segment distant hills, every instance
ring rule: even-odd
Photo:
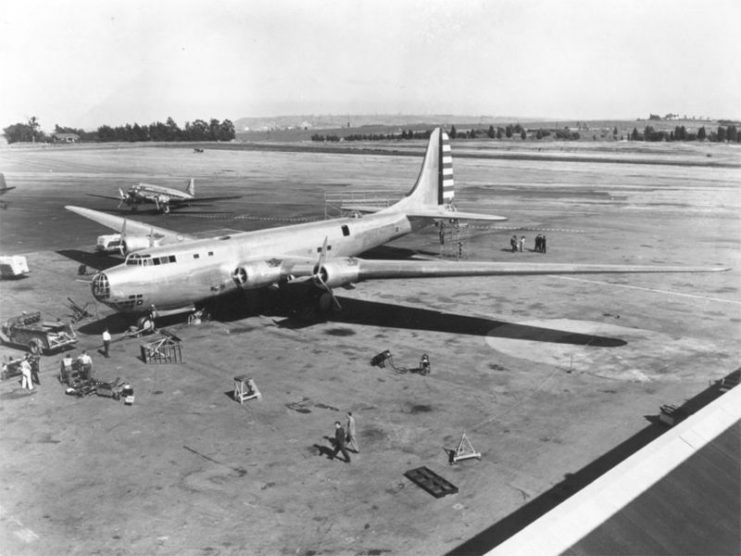
[[[520,118],[508,116],[497,117],[443,114],[421,115],[393,114],[380,114],[358,115],[304,115],[261,117],[243,117],[234,121],[235,129],[237,133],[245,131],[259,131],[297,129],[316,130],[348,127],[355,128],[366,126],[394,126],[435,125],[449,126],[455,124],[488,125],[515,122],[549,121],[549,118]]]

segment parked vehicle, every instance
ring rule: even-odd
[[[8,320],[0,326],[0,338],[4,343],[23,347],[35,355],[63,350],[75,345],[78,341],[76,334],[70,324],[61,322],[42,322],[40,311],[31,313],[26,313]]]

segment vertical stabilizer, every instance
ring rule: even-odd
[[[0,173],[0,190],[4,190],[7,189],[7,186],[4,175],[3,173]]]
[[[452,160],[452,156],[449,137],[441,128],[437,128],[431,133],[421,170],[414,186],[401,203],[406,207],[413,207],[450,205],[454,199],[454,184]]]
[[[506,217],[468,212],[461,212],[456,209],[454,203],[454,181],[451,146],[449,136],[440,128],[436,128],[431,133],[420,172],[414,186],[405,197],[387,210],[392,211],[401,211],[412,217],[436,219],[464,219],[490,221],[504,221]]]
[[[190,178],[187,186],[185,191],[192,197],[196,196],[195,195],[195,191],[194,178]]]

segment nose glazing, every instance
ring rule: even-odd
[[[106,301],[110,296],[110,286],[108,278],[105,273],[102,272],[95,275],[93,278],[91,286],[93,296],[100,301]]]

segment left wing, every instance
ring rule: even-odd
[[[120,196],[119,197],[99,194],[88,193],[87,195],[93,197],[106,199],[120,201],[122,200]]]
[[[162,243],[172,243],[194,238],[192,236],[152,225],[86,208],[67,205],[66,209],[88,219],[98,223],[113,230],[120,232],[125,228],[126,233],[138,236],[150,236],[154,237]]]
[[[486,262],[454,262],[434,260],[424,261],[372,260],[349,257],[345,258],[327,259],[318,270],[318,277],[329,287],[340,286],[367,280],[437,277],[539,275],[585,274],[628,273],[673,273],[726,271],[731,269],[722,267],[688,266],[665,266],[590,264]]]

